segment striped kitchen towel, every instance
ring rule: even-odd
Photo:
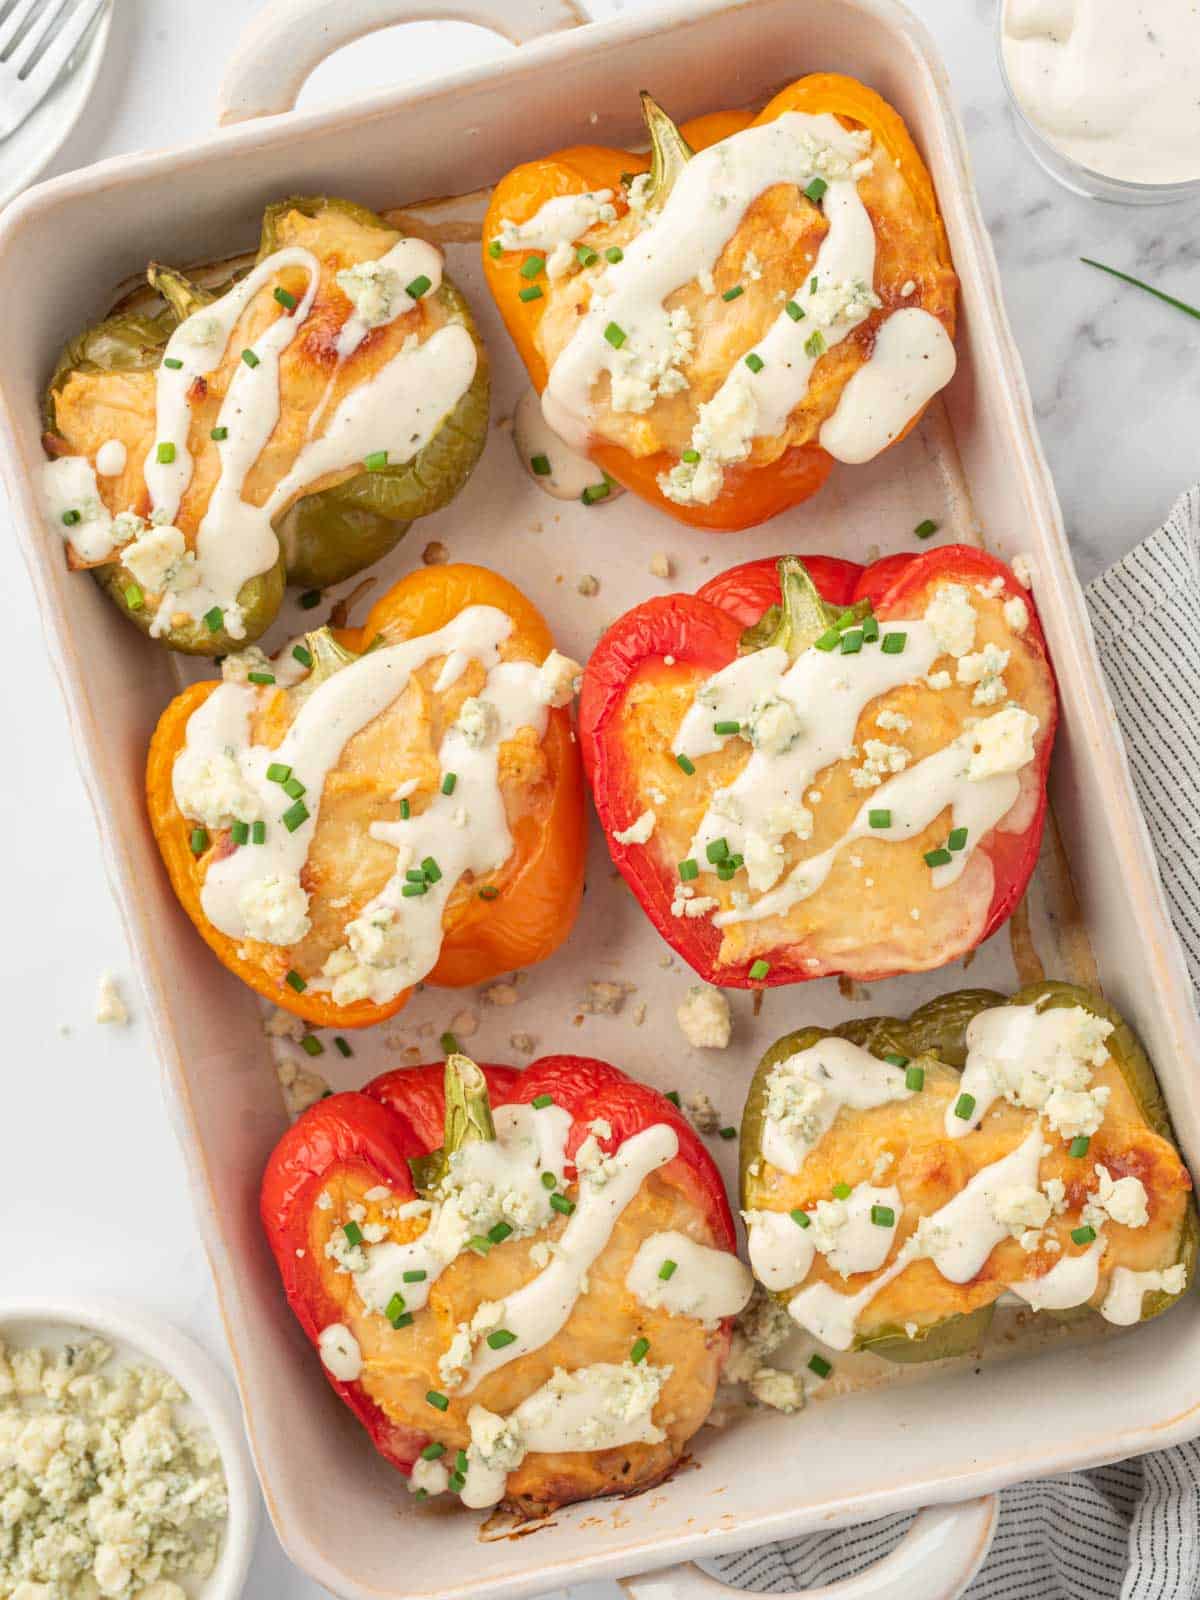
[[[1087,598],[1099,650],[1129,755],[1135,785],[1156,849],[1171,911],[1198,990],[1200,986],[1200,631],[1200,485],[1180,497],[1165,525],[1087,588]],[[1052,1477],[1003,1490],[997,1535],[985,1566],[966,1592],[965,1600],[1200,1600],[1200,1443],[1084,1472]],[[834,1530],[704,1563],[716,1576],[739,1587],[768,1592],[801,1590],[845,1579],[888,1554],[912,1518],[893,1515],[861,1526]]]

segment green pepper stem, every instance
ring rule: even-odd
[[[782,602],[769,608],[758,622],[743,633],[739,642],[739,654],[749,654],[769,646],[782,647],[793,661],[841,618],[848,615],[856,620],[870,614],[870,601],[860,601],[849,607],[831,605],[823,599],[802,560],[794,556],[784,556],[777,561]]]
[[[647,198],[647,207],[658,208],[664,203],[689,160],[694,153],[673,121],[648,92],[643,90],[640,95],[643,114],[651,145],[650,183]]]
[[[212,303],[216,297],[212,293],[193,283],[184,274],[153,261],[147,268],[147,280],[152,289],[159,293],[175,313],[179,322],[183,321],[197,310]]]
[[[444,1091],[445,1109],[442,1147],[422,1157],[411,1158],[409,1163],[416,1188],[425,1194],[435,1190],[449,1172],[451,1156],[470,1144],[493,1142],[496,1137],[486,1080],[482,1071],[471,1059],[453,1051],[447,1056],[444,1073]]]

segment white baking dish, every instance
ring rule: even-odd
[[[109,288],[148,256],[188,263],[252,244],[262,202],[291,191],[330,190],[379,206],[480,189],[515,162],[568,142],[637,139],[636,89],[648,84],[677,116],[762,100],[807,69],[838,67],[871,82],[903,112],[934,173],[963,287],[960,369],[944,400],[901,448],[863,469],[840,469],[809,505],[745,536],[690,534],[628,498],[596,510],[544,500],[517,469],[505,432],[495,428],[481,468],[454,506],[418,527],[385,565],[385,578],[411,567],[427,539],[501,568],[545,609],[564,648],[584,656],[604,623],[662,584],[646,573],[652,551],[670,551],[688,589],[728,563],[791,548],[854,555],[911,546],[911,527],[932,514],[948,536],[981,539],[1004,557],[1028,550],[1064,703],[1052,794],[1069,864],[1050,836],[1026,915],[980,950],[965,981],[1011,988],[1038,951],[1051,976],[1094,977],[1143,1032],[1192,1165],[1200,1168],[1197,1026],[1189,988],[1123,758],[1012,341],[942,69],[922,28],[891,0],[690,0],[657,13],[542,38],[501,62],[323,114],[265,118],[174,151],[115,160],[37,188],[0,218],[0,456],[120,901],[144,974],[159,1048],[235,1358],[252,1442],[271,1515],[290,1555],[342,1596],[518,1596],[603,1575],[620,1575],[887,1511],[956,1502],[1019,1479],[1160,1447],[1200,1433],[1200,1299],[1131,1334],[1045,1339],[1021,1358],[903,1371],[890,1382],[851,1358],[830,1395],[798,1419],[763,1415],[696,1440],[698,1466],[648,1496],[563,1511],[528,1538],[481,1530],[474,1516],[413,1510],[403,1487],[332,1397],[282,1299],[255,1215],[258,1173],[284,1121],[254,998],[210,958],[171,896],[142,812],[141,763],[152,724],[186,669],[123,626],[92,582],[66,571],[61,548],[40,526],[32,485],[40,454],[37,398],[60,340],[106,306]],[[663,949],[594,841],[583,917],[566,950],[526,978],[512,1011],[488,1007],[472,1046],[485,1059],[513,1059],[509,1032],[532,1031],[542,1047],[602,1054],[662,1087],[703,1088],[733,1119],[760,1050],[790,1026],[879,1009],[899,1012],[963,981],[961,966],[843,997],[830,981],[770,993],[759,1017],[737,996],[735,1045],[708,1060],[684,1047],[671,1015],[688,975],[658,962]],[[227,118],[284,108],[318,57],[368,28],[416,15],[453,14],[515,31],[564,20],[533,1],[288,3],[261,12],[226,87]],[[957,1593],[985,1548],[994,1504],[927,1516],[882,1594]],[[434,1056],[436,1034],[469,998],[428,990],[342,1064],[336,1082],[348,1086],[397,1061],[396,1042]],[[450,246],[450,266],[472,293],[495,358],[498,416],[509,415],[523,379],[479,283],[475,246]],[[618,1018],[582,1014],[577,1001],[590,978],[628,979],[639,988]],[[477,199],[436,211],[440,219],[479,217]],[[583,571],[601,576],[598,598],[575,592]]]

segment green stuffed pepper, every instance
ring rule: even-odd
[[[879,1017],[789,1033],[765,1054],[752,1081],[741,1131],[741,1197],[754,1273],[801,1327],[832,1349],[866,1349],[900,1362],[939,1359],[979,1347],[1001,1295],[1061,1318],[1095,1313],[1121,1326],[1159,1314],[1177,1299],[1190,1281],[1200,1235],[1189,1176],[1173,1143],[1167,1112],[1150,1062],[1125,1019],[1089,990],[1043,981],[1008,998],[988,990],[965,990],[931,1001],[906,1019]]]
[[[50,525],[66,539],[70,565],[92,568],[102,587],[136,625],[174,650],[219,655],[260,637],[280,608],[285,580],[315,588],[339,583],[389,553],[415,519],[447,505],[473,470],[487,437],[489,387],[487,359],[466,302],[443,274],[441,253],[428,242],[403,236],[372,212],[343,200],[302,196],[267,207],[257,256],[225,263],[191,279],[152,264],[145,285],[63,349],[45,398],[45,499]]]

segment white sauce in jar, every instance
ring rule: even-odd
[[[1200,177],[1200,93],[1197,88],[1197,67],[1200,62],[1200,7],[1188,0],[1005,0],[1002,25],[1003,58],[1012,90],[1023,112],[1052,145],[1082,166],[1113,179],[1150,184],[1178,183]]]

